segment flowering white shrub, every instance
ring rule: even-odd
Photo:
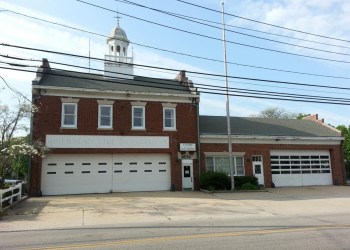
[[[43,158],[44,158],[48,150],[45,146],[40,143],[36,142],[37,145],[33,145],[27,144],[26,143],[22,144],[12,145],[8,147],[1,150],[1,154],[4,158],[8,158],[15,157],[21,155],[26,155],[34,157],[35,156],[39,156]]]
[[[19,134],[28,133],[30,119],[34,113],[38,111],[37,107],[31,103],[31,101],[22,96],[18,96],[18,105],[12,106],[4,105],[0,103],[0,190],[3,186],[5,177],[18,170],[19,166],[27,165],[26,163],[19,165],[19,162],[27,156],[33,157],[35,156],[44,157],[48,150],[41,142],[28,143],[29,140],[26,140],[18,136]]]

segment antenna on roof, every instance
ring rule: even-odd
[[[90,60],[91,62],[90,57],[90,36],[89,38],[89,74],[90,72],[90,68],[91,70],[90,64]]]

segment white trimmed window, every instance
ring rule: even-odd
[[[113,106],[111,105],[99,105],[98,116],[98,127],[101,128],[112,128],[113,124]]]
[[[62,103],[62,112],[61,123],[61,127],[70,128],[76,128],[77,126],[77,103]]]
[[[173,108],[164,107],[163,110],[163,129],[166,130],[176,130],[176,110],[177,109]]]
[[[132,129],[145,129],[145,107],[143,106],[133,106],[132,109]]]
[[[226,175],[230,175],[229,157],[227,156],[207,156],[206,159],[206,171],[222,172],[228,174]],[[234,175],[237,176],[243,176],[245,175],[244,166],[244,157],[242,156],[234,156],[233,159],[233,163]]]

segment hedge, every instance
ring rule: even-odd
[[[202,173],[200,177],[200,185],[201,189],[210,190],[210,191],[219,190],[230,190],[231,188],[231,178],[226,173],[207,171],[209,172]],[[255,190],[259,189],[259,185],[258,180],[255,176],[235,176],[234,179],[235,185],[235,189],[238,190]]]

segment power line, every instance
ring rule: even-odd
[[[265,34],[282,37],[286,38],[300,41],[304,41],[317,44],[325,45],[333,47],[348,49],[350,49],[350,47],[338,45],[327,43],[311,40],[301,38],[285,35],[269,32],[255,29],[237,26],[235,25],[227,24],[224,26],[232,27],[238,29],[246,30],[259,33]],[[181,17],[186,17],[192,19],[220,25],[220,24],[221,23],[210,20],[200,18],[196,17],[186,16],[188,15],[177,14],[173,13],[173,14],[178,16]],[[125,1],[123,0],[114,0],[117,1]],[[172,12],[169,12],[167,13],[171,13]]]
[[[350,99],[338,100],[334,99],[334,101],[326,100],[316,100],[312,98],[308,97],[307,99],[301,99],[304,97],[283,97],[283,98],[278,95],[274,95],[270,94],[268,96],[259,94],[260,93],[244,92],[236,91],[234,92],[230,91],[229,95],[239,97],[255,98],[262,99],[278,100],[287,101],[302,102],[311,103],[326,104],[345,105],[350,105]],[[91,80],[105,82],[109,82],[104,79],[97,79],[89,77],[74,76],[72,75],[68,76],[51,72],[47,72],[44,74],[66,77],[71,78],[75,78],[87,80]],[[200,91],[200,93],[212,94],[217,95],[227,95],[227,93],[222,90],[213,90],[218,92],[208,91]],[[35,73],[36,71],[29,70],[25,69],[17,69],[5,67],[0,67],[0,68],[4,69]],[[108,81],[111,82],[138,86],[145,87],[150,87],[149,85],[139,84],[133,84],[129,82],[128,83],[117,81]],[[158,87],[164,89],[164,83]],[[170,89],[179,90],[178,88],[165,88]],[[124,78],[122,78],[114,78],[120,80]],[[87,73],[86,73],[86,75],[92,75]],[[156,81],[151,83],[157,83]],[[123,79],[126,80],[128,79]]]
[[[316,41],[300,38],[295,37],[291,36],[274,33],[265,31],[257,30],[255,29],[242,27],[229,24],[224,25],[227,26],[239,29],[252,31],[254,32],[266,34],[276,36],[278,36],[291,39],[313,43],[325,45],[341,48],[350,49],[350,47],[332,44]],[[128,4],[142,7],[156,11],[162,13],[174,16],[181,17],[190,18],[188,19],[203,21],[208,23],[212,23],[220,25],[222,24],[219,22],[214,21],[206,19],[190,16],[185,15],[167,11],[157,9],[143,5],[133,2],[126,0],[113,0],[119,2]]]
[[[114,10],[97,5],[80,0],[75,0],[77,1],[93,7],[99,8],[108,11],[121,14],[128,17],[153,24],[159,26],[171,29],[189,34],[198,36],[209,39],[218,41],[222,41],[222,39],[190,31],[162,24],[137,17],[118,11],[114,11]],[[332,59],[313,56],[283,51],[275,49],[271,49],[247,44],[230,41],[225,41],[228,43],[242,46],[257,49],[262,50],[279,53],[289,55],[308,58],[326,61],[329,61],[341,63],[350,63],[350,61],[338,60]]]
[[[232,33],[239,34],[239,35],[251,37],[271,42],[278,43],[290,46],[317,51],[322,52],[340,55],[350,56],[350,54],[320,49],[290,43],[276,40],[249,34],[236,31],[232,30],[226,28],[225,30]],[[168,12],[153,8],[138,4],[130,1],[124,0],[113,0],[116,1],[126,3],[148,9],[168,15],[184,20],[202,25],[213,28],[221,30],[221,27],[216,26],[193,20],[195,18],[189,16],[181,15],[172,12]],[[350,49],[349,47],[345,47],[345,48]]]
[[[231,91],[235,91],[241,93],[258,94],[265,93],[263,94],[285,97],[303,98],[305,97],[311,99],[339,101],[346,101],[350,99],[340,98],[333,98],[321,96],[304,95],[296,94],[292,94],[277,92],[266,91],[256,90],[237,88],[227,88]],[[215,91],[224,91],[227,89],[224,87],[212,85],[195,83],[197,86],[201,86],[202,89],[205,89]],[[89,69],[88,67],[78,66],[64,63],[56,62],[52,62],[50,63],[66,66],[74,67],[82,69]],[[89,74],[81,72],[79,73],[84,74],[85,74],[89,76],[100,76],[102,75],[93,74]],[[25,65],[15,64],[18,68],[18,66],[25,67],[33,67],[35,66]],[[142,82],[156,83],[157,82],[148,81],[144,79],[143,78]],[[126,74],[120,73],[120,74],[128,76],[132,76],[134,77],[135,75]],[[27,59],[27,60],[32,61],[39,61],[41,60],[33,59]],[[119,78],[115,78],[119,80],[121,79],[125,80],[128,78],[123,78],[117,77]],[[170,85],[165,83],[161,83],[162,87],[164,87],[164,85]],[[94,68],[93,69],[94,70],[99,71],[103,71],[102,70]],[[26,59],[22,58],[18,58],[18,60],[26,60]],[[68,72],[72,72],[76,73],[76,71],[72,71],[64,70]],[[8,64],[13,65],[12,63],[2,62]],[[134,81],[142,81],[140,80],[135,80],[134,78]],[[10,58],[15,59],[15,56]]]
[[[329,86],[314,84],[296,82],[282,81],[272,80],[246,77],[228,76],[228,78],[255,81],[286,84],[291,85],[296,85],[312,87],[325,88],[334,89],[349,90],[350,88],[331,86]],[[89,59],[98,61],[107,62],[115,62],[113,61],[94,57],[90,57],[74,54],[48,50],[34,48],[8,44],[0,43],[0,46],[4,46],[22,49],[26,50],[30,50],[51,53],[61,55],[74,57],[79,58]],[[117,62],[126,65],[130,65],[148,68],[159,69],[178,72],[181,71],[178,69],[174,69],[162,67],[158,67],[146,65],[138,64],[132,64],[120,62]],[[189,73],[201,75],[213,76],[218,77],[224,77],[223,75],[219,74],[206,73],[202,72],[190,71],[186,71]]]
[[[241,93],[254,93],[259,94],[263,93],[268,94],[273,94],[277,96],[291,97],[295,97],[297,98],[301,97],[305,97],[313,99],[327,100],[346,101],[350,99],[342,98],[333,98],[321,96],[308,95],[292,94],[280,92],[265,91],[248,89],[236,88],[228,88],[228,90],[233,91],[237,91]],[[59,62],[51,61],[51,63],[64,66],[68,66],[83,69],[91,69],[98,72],[99,71],[110,73],[114,73],[115,72],[108,71],[104,71],[99,69],[75,65],[64,63]],[[219,86],[213,85],[196,83],[196,86],[201,86],[202,89],[205,89],[217,91],[222,91],[226,90],[226,87]],[[29,59],[13,57],[9,57],[12,59],[32,61],[40,61],[42,60],[34,59]],[[33,67],[35,66],[26,65],[22,65],[16,64],[22,67]],[[136,76],[130,74],[120,73],[121,75],[130,76]],[[142,82],[145,82],[154,83],[156,82],[148,81],[143,79]],[[129,79],[127,78],[120,78],[120,77],[116,79]],[[8,64],[12,65],[12,63],[2,62]],[[162,87],[164,85],[168,85],[164,83],[162,83]],[[138,80],[134,79],[134,81],[140,81],[142,80]],[[89,72],[89,75],[95,75],[97,74],[90,74]],[[74,71],[68,71],[71,72],[76,72]]]
[[[348,40],[337,38],[332,37],[318,34],[307,32],[295,29],[293,29],[281,26],[268,23],[256,20],[243,17],[240,16],[227,13],[225,13],[226,15],[253,22],[270,26],[274,27],[291,31],[309,35],[315,36],[328,39],[335,40],[343,42],[350,43],[350,41]],[[194,6],[200,8],[208,10],[213,12],[220,13],[220,11],[210,8],[195,4],[182,0],[175,0],[177,1],[185,4]]]
[[[257,69],[264,70],[274,71],[287,73],[304,75],[321,77],[328,78],[345,79],[349,81],[350,77],[319,74],[307,72],[303,72],[288,70],[267,67],[252,65],[237,63],[228,61],[227,63],[232,65],[236,65],[236,66],[253,68]],[[132,44],[139,46],[156,50],[168,53],[170,53],[193,58],[205,60],[214,62],[223,63],[223,61],[218,59],[210,58],[189,54],[184,53],[161,48],[129,41]],[[109,36],[104,35],[94,32],[82,29],[59,23],[44,19],[31,16],[21,13],[6,9],[4,9],[5,11],[30,18],[56,25],[75,30],[106,38]]]

